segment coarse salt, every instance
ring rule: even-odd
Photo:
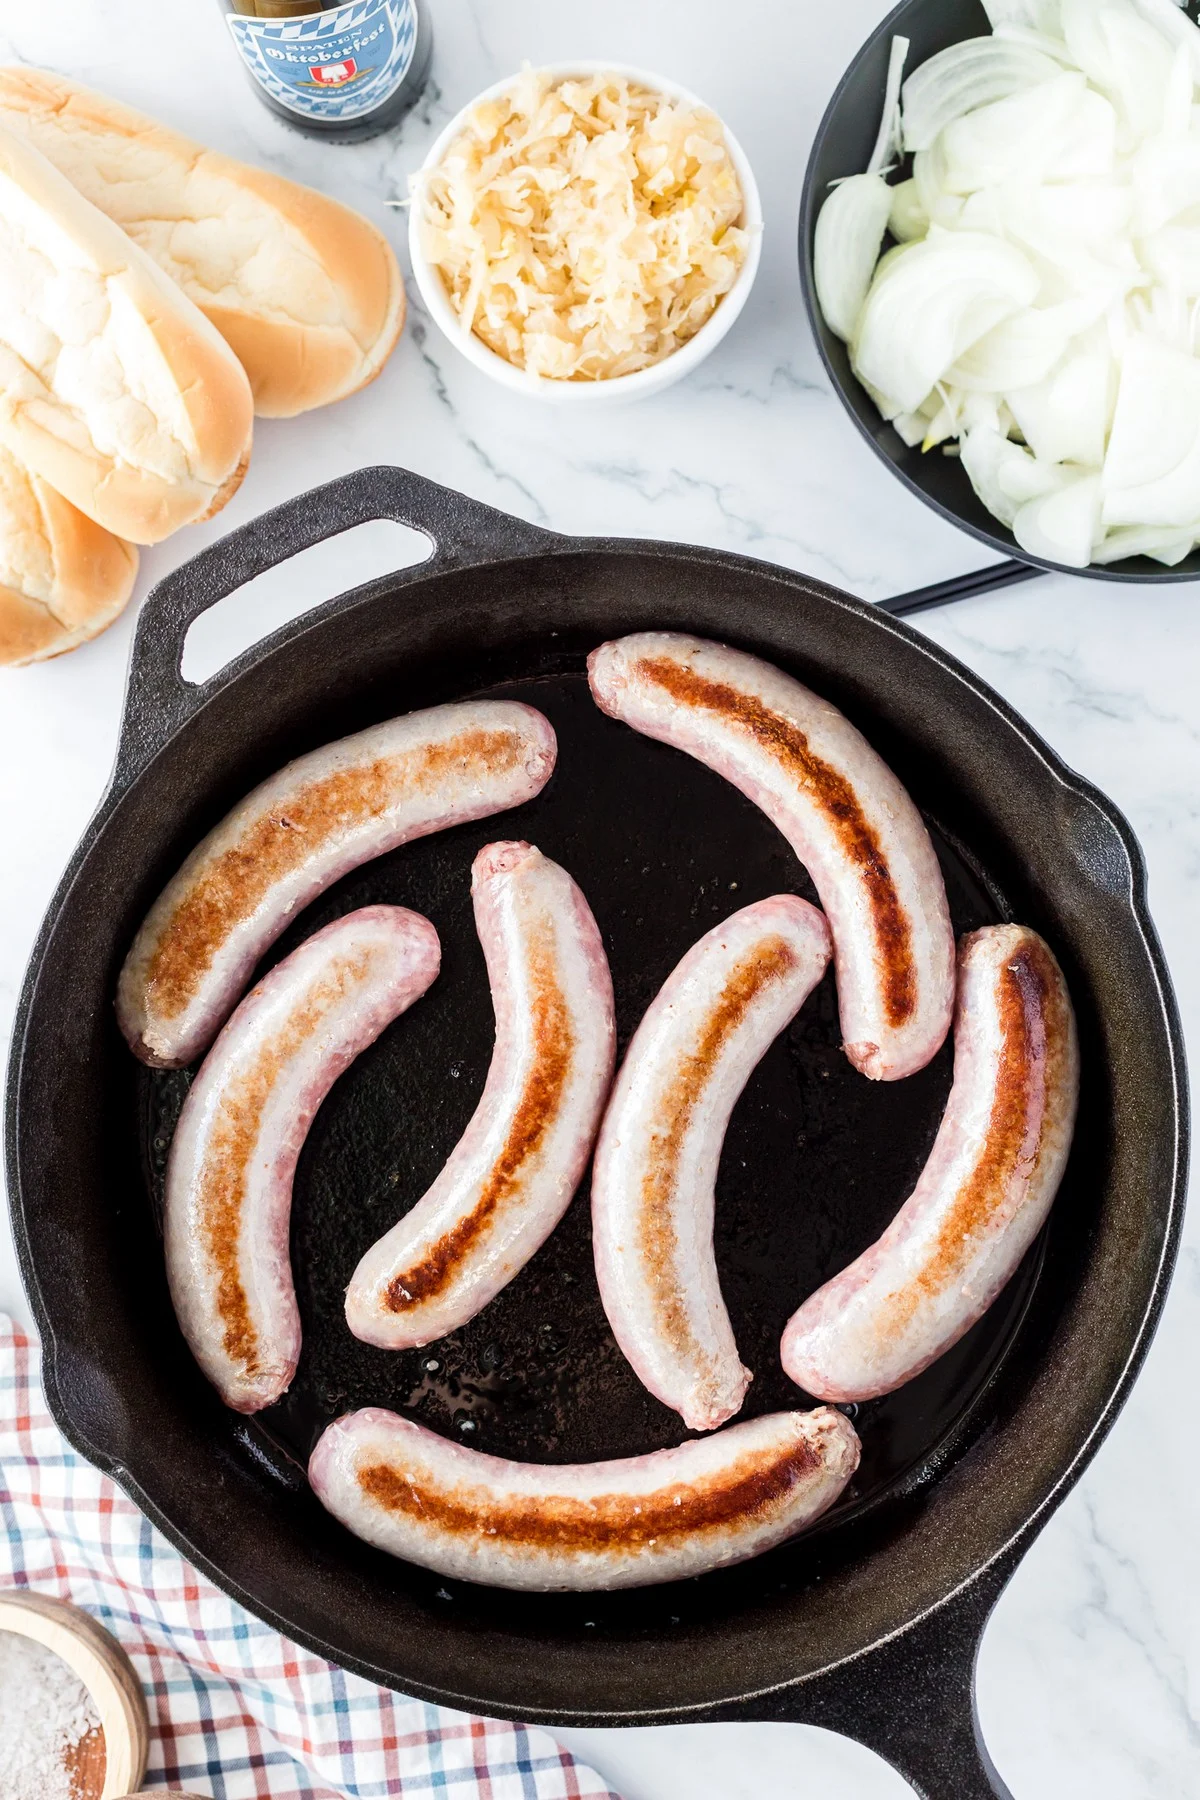
[[[60,1657],[43,1645],[11,1631],[0,1631],[0,1800],[72,1800],[73,1790],[65,1759],[101,1721],[86,1687]]]

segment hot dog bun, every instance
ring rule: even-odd
[[[0,444],[98,524],[127,540],[149,544],[218,510],[238,486],[248,461],[253,419],[252,397],[244,372],[222,337],[161,269],[26,141],[0,127]]]
[[[71,649],[103,630],[120,613],[130,596],[139,563],[136,549],[92,522],[4,450],[0,448],[0,664],[15,665],[46,659]]]
[[[395,257],[381,233],[363,217],[323,195],[205,148],[135,111],[54,74],[25,67],[0,68],[0,122],[27,138],[93,204],[106,213],[174,280],[222,333],[247,370],[259,415],[283,418],[343,397],[374,379],[398,339],[405,313],[404,287]]]

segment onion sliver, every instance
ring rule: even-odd
[[[1061,0],[1062,34],[1074,62],[1118,107],[1122,120],[1121,147],[1126,150],[1143,137],[1161,129],[1175,48],[1137,12],[1129,0]]]
[[[1185,49],[1189,58],[1194,81],[1200,82],[1200,29],[1174,0],[1132,0],[1136,11],[1173,43]]]
[[[1069,462],[1097,468],[1103,463],[1116,397],[1117,367],[1105,334],[1100,332],[1080,340],[1044,381],[1008,390],[1007,401],[1022,435],[1038,460],[1051,464]]]
[[[826,322],[839,337],[848,342],[854,334],[879,257],[890,214],[893,192],[880,174],[868,173],[848,178],[833,189],[822,206],[817,223],[814,242],[814,272],[817,297]]]
[[[947,171],[944,151],[940,140],[930,151],[916,153],[913,159],[913,178],[917,203],[925,213],[930,223],[950,227],[956,224],[963,210],[964,202],[961,196],[951,194],[947,187]]]
[[[1131,169],[1136,229],[1140,238],[1151,235],[1183,213],[1200,206],[1200,140],[1193,138],[1175,141],[1159,137],[1147,141],[1132,158]]]
[[[1104,565],[1136,555],[1145,555],[1168,566],[1174,566],[1185,559],[1200,536],[1200,518],[1182,532],[1176,527],[1120,527],[1107,532],[1101,543],[1093,549],[1092,561]]]
[[[919,190],[915,179],[910,178],[889,188],[890,200],[889,229],[897,242],[915,241],[925,236],[928,231],[931,221],[921,204]]]
[[[1200,297],[1200,225],[1172,224],[1144,238],[1140,244],[1141,258],[1145,266],[1159,280],[1188,298]]]
[[[876,141],[867,165],[867,172],[874,174],[884,173],[893,155],[901,147],[901,97],[904,65],[909,47],[909,40],[900,36],[894,36],[891,43],[882,115]]]
[[[1059,0],[983,0],[984,9],[994,30],[1010,28],[1023,28],[1054,35],[1059,30]]]
[[[1017,511],[1012,528],[1018,543],[1028,554],[1077,568],[1086,567],[1091,560],[1094,543],[1099,531],[1101,492],[1101,477],[1097,474],[1081,474],[1055,493],[1029,501]]]
[[[863,308],[853,346],[853,366],[873,387],[891,394],[905,413],[917,410],[936,383],[973,344],[1018,310],[1033,304],[1040,280],[1026,257],[1015,247],[983,234],[934,229],[923,242],[902,246],[882,261]]]
[[[1128,186],[1108,177],[1060,184],[1011,182],[989,194],[1000,232],[1032,252],[1046,279],[1045,300],[1056,286],[1065,295],[1087,296],[1094,302],[1098,313],[1145,279],[1130,237],[1132,197]]]
[[[1185,527],[1200,518],[1200,361],[1139,332],[1131,336],[1125,347],[1113,426],[1104,467],[1103,519],[1106,526],[1134,525]]]
[[[1109,100],[1089,87],[1082,73],[1065,71],[1033,88],[975,110],[951,124],[941,136],[946,192],[966,195],[1012,178],[1059,181],[1111,174],[1116,160],[1117,116]]]
[[[1039,51],[1021,43],[988,36],[963,40],[932,57],[907,78],[903,90],[903,148],[912,152],[929,149],[943,130],[966,113],[1062,74],[1060,65]]]
[[[821,207],[814,238],[814,277],[820,309],[831,329],[846,342],[853,336],[888,228],[893,196],[883,172],[900,139],[900,98],[904,65],[910,42],[901,36],[892,38],[883,110],[876,141],[865,173],[840,181]]]
[[[947,373],[946,380],[952,385],[974,391],[1007,393],[1043,382],[1063,357],[1071,341],[1097,319],[1105,307],[1083,298],[1075,298],[1050,307],[1025,309],[1012,315],[976,342]]]
[[[1067,477],[1058,466],[1042,464],[1027,450],[1010,440],[994,427],[980,424],[965,432],[962,439],[961,460],[977,495],[985,507],[1004,524],[1012,527],[1018,513],[1027,502],[1059,491]]]

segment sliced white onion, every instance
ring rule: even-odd
[[[1196,74],[1189,46],[1181,44],[1176,47],[1163,110],[1162,134],[1166,139],[1179,141],[1187,138],[1191,128],[1196,81]]]
[[[822,206],[814,236],[814,279],[821,311],[831,329],[847,342],[853,335],[886,236],[893,195],[884,178],[884,170],[900,140],[900,97],[909,40],[899,36],[892,39],[882,116],[876,141],[865,173],[847,178],[835,187]]]
[[[986,508],[1005,525],[1012,526],[1019,510],[1029,501],[1055,493],[1063,486],[1067,478],[1058,466],[1042,464],[1027,450],[1014,443],[998,430],[986,424],[979,424],[964,432],[961,442],[961,459],[977,495]]]
[[[1167,346],[1142,333],[1134,333],[1125,347],[1115,414],[1104,469],[1103,519],[1106,526],[1172,526],[1183,529],[1200,518],[1200,363],[1192,356]]]
[[[1194,81],[1200,81],[1200,30],[1176,0],[1133,0],[1136,11],[1171,43],[1185,50],[1190,60]]]
[[[1059,30],[1059,0],[983,0],[984,9],[994,30],[1013,28],[1024,28],[1056,36]]]
[[[900,243],[918,240],[926,235],[931,222],[921,203],[920,194],[916,180],[911,178],[891,187],[891,198],[889,228],[894,238]]]
[[[814,273],[817,296],[824,318],[832,330],[846,342],[853,337],[880,254],[892,204],[892,191],[880,174],[868,173],[847,178],[832,190],[820,210],[814,238]]]
[[[1117,116],[1109,100],[1089,87],[1082,73],[1065,71],[1037,87],[977,109],[949,126],[940,139],[944,163],[944,191],[964,195],[1015,178],[1029,182],[1060,181],[1112,174],[1116,158]]]
[[[889,422],[893,421],[905,411],[900,402],[882,390],[876,388],[859,373],[858,379],[884,420]]]
[[[1200,520],[1193,527],[1182,532],[1173,527],[1120,527],[1107,532],[1099,545],[1093,547],[1092,562],[1104,565],[1138,555],[1145,555],[1168,566],[1175,566],[1186,558],[1200,538]]]
[[[1039,288],[1038,276],[1020,250],[997,239],[977,233],[944,231],[934,227],[923,242],[898,247],[881,263],[863,309],[853,347],[854,368],[874,386],[894,394],[902,411],[914,411],[941,377],[978,340],[1018,309],[1031,305]]]
[[[1129,0],[1061,0],[1062,35],[1074,61],[1091,82],[1114,102],[1121,116],[1121,147],[1127,150],[1147,135],[1161,129],[1173,62],[1173,49],[1160,30],[1147,23]]]
[[[1115,405],[1118,369],[1105,332],[1099,331],[1089,334],[1074,345],[1053,372],[1040,382],[1008,391],[1007,401],[1021,434],[1037,458],[1050,464],[1068,462],[1095,467],[1103,463]]]
[[[913,154],[912,178],[881,194],[845,202],[846,237],[832,266],[846,286],[832,298],[859,379],[907,444],[958,453],[982,504],[1011,528],[1026,552],[1074,568],[1144,554],[1172,566],[1200,543],[1200,63],[1200,31],[1173,0],[983,0],[994,35],[962,41],[928,60],[902,84],[903,143]],[[881,171],[896,147],[894,92],[900,53],[894,50],[873,169]],[[878,259],[863,299],[868,249],[882,245],[889,226],[898,245]]]
[[[1069,66],[1070,60],[1069,52],[1059,36],[1051,35],[1047,30],[1016,24],[997,27],[993,35],[1007,42],[1021,44],[1037,50],[1062,65]]]
[[[915,448],[924,444],[929,422],[921,412],[898,413],[890,422],[908,448]]]
[[[903,145],[910,152],[929,149],[943,130],[965,114],[1062,74],[1060,65],[1039,51],[1021,43],[988,36],[962,40],[929,59],[910,75],[903,88]]]
[[[945,156],[941,140],[928,151],[916,153],[913,160],[913,175],[918,203],[931,223],[951,228],[959,222],[964,205],[963,197],[948,192]]]
[[[1000,391],[1042,380],[1060,359],[1068,341],[1066,335],[1045,323],[1047,315],[1038,309],[1028,308],[1016,313],[979,339],[947,372],[947,379],[956,385],[974,391],[987,392]]]
[[[1193,309],[1185,295],[1173,286],[1158,285],[1145,292],[1132,295],[1128,301],[1127,316],[1130,329],[1178,352],[1191,356],[1192,342]]]
[[[1018,178],[995,190],[1005,234],[1019,237],[1052,259],[1057,245],[1066,240],[1071,247],[1086,245],[1093,253],[1110,257],[1114,263],[1123,265],[1127,258],[1134,202],[1127,182],[1113,175],[1084,178],[1067,182],[1036,182]],[[1073,252],[1063,252],[1064,260]]]
[[[1128,185],[1103,177],[1067,183],[1030,183],[1014,180],[988,192],[1002,235],[1019,243],[1031,256],[1043,279],[1042,300],[1045,304],[1074,297],[1094,302],[1098,313],[1146,280],[1129,234],[1132,200]]]
[[[947,380],[966,389],[1004,393],[1043,382],[1062,359],[1072,340],[1094,323],[1100,311],[1092,300],[1073,299],[1051,307],[1023,309],[1010,317],[971,347],[947,374]]]
[[[963,392],[959,408],[961,427],[964,432],[984,426],[1004,437],[1010,437],[1015,429],[1015,423],[1005,403],[995,395],[975,392]],[[945,391],[953,393],[952,389],[946,387]]]
[[[1200,138],[1177,139],[1158,136],[1143,144],[1131,160],[1132,191],[1134,207],[1134,227],[1139,238],[1153,234],[1183,213],[1200,206]]]
[[[1058,492],[1028,501],[1016,514],[1012,528],[1018,543],[1027,553],[1076,568],[1085,568],[1091,560],[1094,543],[1099,533],[1101,482],[1099,473],[1088,473],[1071,480]]]
[[[961,428],[960,414],[963,397],[960,392],[944,383],[939,383],[934,396],[934,403],[922,443],[922,449],[927,452],[955,437]]]
[[[1140,246],[1141,259],[1145,267],[1158,279],[1186,298],[1193,299],[1200,297],[1200,223],[1189,224],[1181,223],[1166,226],[1144,238]]]
[[[884,173],[894,154],[901,146],[901,98],[904,67],[910,45],[908,39],[898,36],[892,38],[881,120],[875,144],[867,166],[867,173]]]

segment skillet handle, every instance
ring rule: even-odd
[[[1014,1800],[994,1765],[982,1737],[975,1698],[975,1670],[984,1627],[1019,1558],[1012,1555],[984,1573],[950,1601],[901,1634],[848,1663],[780,1695],[776,1718],[820,1726],[861,1742],[895,1767],[922,1800]],[[771,1709],[759,1700],[751,1715],[761,1720]]]
[[[363,469],[288,500],[229,533],[156,583],[141,610],[133,640],[116,774],[130,779],[219,687],[284,641],[305,631],[315,617],[354,608],[363,597],[362,587],[331,599],[263,639],[203,684],[186,683],[179,669],[187,630],[198,616],[247,582],[327,538],[374,519],[392,519],[425,534],[433,544],[431,558],[383,577],[390,589],[428,577],[429,573],[505,557],[530,555],[556,541],[555,535],[491,508],[401,467],[377,466]]]

